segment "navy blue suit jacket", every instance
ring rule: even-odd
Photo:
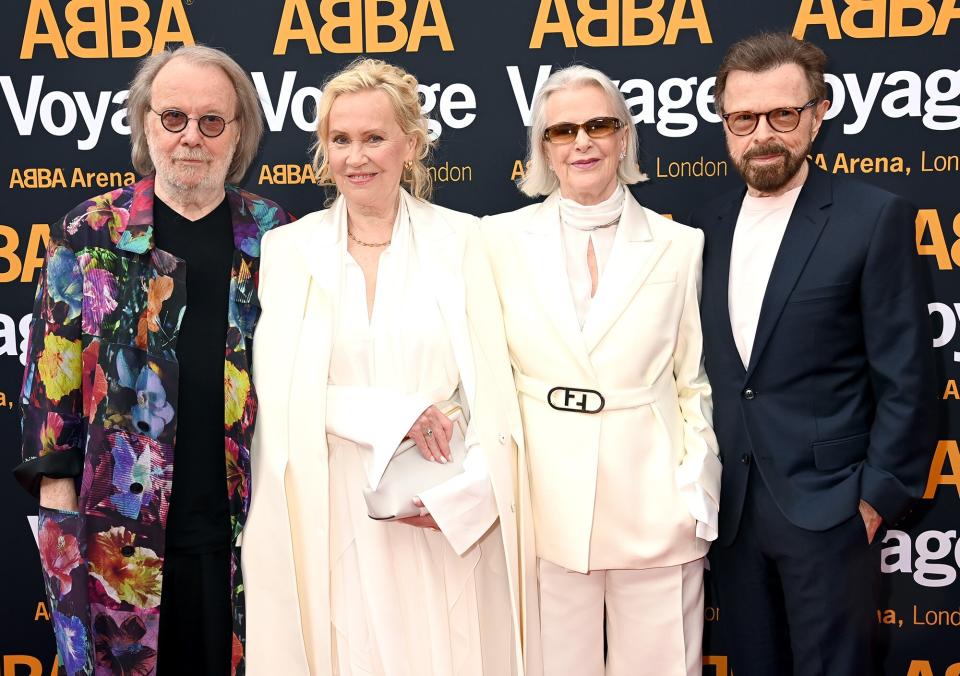
[[[861,497],[873,506],[889,525],[902,517],[922,489],[936,437],[936,397],[926,278],[915,248],[915,210],[904,200],[879,188],[821,171],[813,164],[789,221],[765,293],[750,362],[745,368],[735,345],[729,317],[728,294],[731,243],[745,189],[722,196],[697,211],[691,222],[705,232],[702,305],[706,368],[713,390],[715,427],[724,464],[721,496],[719,542],[728,545],[736,534],[743,506],[750,463],[761,473],[779,507],[792,523],[807,530],[826,530],[856,515]]]

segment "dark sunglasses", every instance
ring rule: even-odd
[[[757,127],[760,117],[765,117],[769,126],[777,132],[786,133],[795,130],[799,125],[803,111],[817,103],[818,99],[814,98],[802,106],[796,107],[783,107],[774,109],[764,113],[741,111],[723,114],[722,117],[725,121],[730,132],[738,136],[745,136],[751,134]]]
[[[548,142],[556,144],[567,144],[573,142],[582,127],[590,138],[600,138],[608,136],[625,126],[620,119],[613,117],[598,117],[586,121],[580,124],[565,122],[552,125],[544,129],[543,139]]]
[[[196,120],[200,133],[209,138],[216,138],[224,132],[226,125],[238,119],[234,118],[229,121],[218,115],[208,114],[194,118],[177,109],[167,109],[160,112],[150,109],[151,111],[159,116],[162,126],[171,133],[177,133],[183,131],[187,126],[190,120]]]

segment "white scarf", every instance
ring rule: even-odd
[[[564,198],[561,193],[559,203],[561,221],[565,225],[581,230],[591,231],[611,226],[619,221],[624,206],[626,191],[622,183],[618,183],[616,188],[606,200],[594,205],[583,205],[571,199]]]

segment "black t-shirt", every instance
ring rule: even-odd
[[[220,550],[229,546],[231,540],[225,464],[224,417],[224,367],[231,266],[235,249],[230,208],[226,198],[211,212],[197,221],[190,221],[154,197],[154,239],[157,247],[186,261],[186,310],[183,316],[176,351],[179,362],[179,379],[173,484],[166,530],[166,552],[171,553],[202,553]]]

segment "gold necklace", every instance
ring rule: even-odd
[[[359,239],[351,232],[350,228],[348,228],[347,233],[349,238],[356,243],[362,246],[366,247],[377,248],[387,246],[391,244],[392,238],[384,242],[377,242],[373,243],[365,242]]]

